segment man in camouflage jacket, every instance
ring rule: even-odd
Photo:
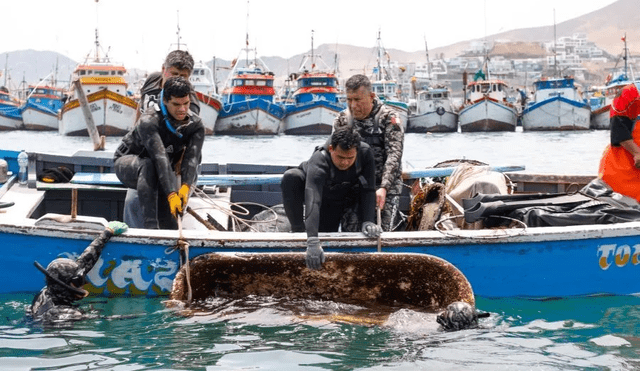
[[[398,115],[390,108],[382,103],[372,90],[371,83],[367,76],[359,74],[349,78],[346,83],[347,104],[348,108],[340,113],[334,122],[334,130],[344,126],[352,125],[358,130],[364,141],[373,149],[376,165],[376,204],[381,210],[382,227],[384,231],[390,231],[396,229],[403,220],[398,208],[403,185],[401,164],[403,149],[404,132]]]

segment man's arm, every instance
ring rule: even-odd
[[[148,115],[144,115],[139,124],[139,130],[140,138],[147,152],[155,165],[158,177],[158,181],[166,195],[168,195],[178,190],[176,176],[173,170],[165,149],[163,141],[158,132],[158,126],[152,121],[158,117]]]
[[[85,274],[91,270],[100,257],[101,254],[104,247],[113,235],[119,235],[125,232],[128,228],[127,224],[117,221],[113,221],[109,223],[107,228],[96,238],[90,244],[76,260],[80,269]]]
[[[194,122],[189,125],[195,125],[196,128],[185,147],[185,153],[181,165],[181,180],[183,184],[187,184],[191,187],[195,182],[197,174],[197,167],[200,163],[202,158],[202,150],[205,137],[205,132],[204,127],[199,117],[195,116],[193,118]]]
[[[308,161],[307,166],[305,188],[305,226],[308,237],[317,237],[319,228],[320,212],[323,194],[323,187],[329,172],[329,165],[325,156],[321,151],[316,151]]]

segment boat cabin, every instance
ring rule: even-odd
[[[506,102],[507,98],[507,87],[506,83],[500,80],[484,80],[480,81],[473,81],[467,85],[467,99],[472,102],[487,97],[500,102]]]
[[[338,91],[337,87],[338,83],[337,79],[333,73],[317,73],[315,72],[302,74],[297,80],[297,88],[293,94],[296,103],[303,103],[316,100],[321,96],[325,100],[332,102],[338,102]]]
[[[72,81],[79,80],[83,87],[86,95],[102,90],[108,90],[123,95],[127,95],[127,83],[125,78],[127,72],[124,66],[116,65],[108,63],[93,63],[89,64],[80,64],[75,70],[72,77]]]
[[[195,91],[200,92],[204,94],[209,94],[215,91],[214,84],[213,74],[211,69],[201,62],[195,65],[192,73],[189,80],[193,86]]]

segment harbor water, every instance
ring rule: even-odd
[[[524,298],[476,298],[477,309],[491,313],[489,317],[481,319],[479,328],[455,332],[439,332],[432,315],[404,309],[394,310],[385,321],[372,324],[357,306],[318,301],[291,302],[267,298],[250,297],[240,300],[212,302],[206,311],[186,314],[164,305],[164,298],[86,298],[81,307],[89,314],[87,319],[63,326],[47,327],[31,322],[24,314],[36,293],[0,294],[0,370],[636,370],[640,369],[640,298],[633,296],[594,296],[535,300]],[[432,166],[441,161],[462,158],[477,160],[494,165],[525,165],[526,172],[595,175],[601,153],[609,139],[608,131],[528,133],[517,131],[513,133],[406,134],[403,162],[405,169]],[[321,145],[325,138],[312,136],[234,137],[210,136],[205,143],[203,161],[226,163],[256,163],[293,165],[308,158],[316,145]],[[54,133],[14,131],[0,134],[0,148],[62,154],[93,149],[88,138],[61,137]],[[120,138],[107,138],[107,150],[115,150]],[[332,315],[347,315],[359,312],[355,321]],[[22,274],[41,274],[35,269]],[[10,249],[19,254],[20,246]]]

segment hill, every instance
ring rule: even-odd
[[[570,36],[576,33],[585,33],[589,40],[613,56],[619,56],[624,48],[620,38],[626,34],[627,44],[632,55],[640,55],[640,11],[640,0],[619,0],[601,9],[555,25],[557,37]],[[34,84],[52,73],[57,76],[58,81],[63,82],[68,80],[78,61],[74,61],[63,55],[52,51],[21,50],[0,54],[0,72],[5,76],[5,65],[8,61],[8,84],[11,89],[17,89],[23,79],[29,84]],[[372,39],[370,48],[339,44],[324,44],[317,47],[314,53],[321,56],[328,66],[336,68],[342,78],[361,72],[369,73],[376,63],[375,46],[376,40]],[[552,41],[554,34],[554,25],[513,30],[485,37],[491,41],[502,41],[496,45],[501,55],[512,58],[516,58],[528,55],[545,55],[539,43]],[[287,59],[276,56],[262,56],[263,60],[275,74],[279,82],[283,80],[292,72],[296,72],[305,54],[310,54],[310,49]],[[402,64],[426,62],[425,50],[408,52],[391,48],[385,43],[391,59]],[[431,60],[440,57],[451,58],[462,54],[471,41],[482,40],[479,38],[429,50]],[[131,82],[144,78],[146,71],[129,70]],[[217,71],[217,81],[223,83],[229,70],[222,68]],[[216,66],[221,67],[230,66],[230,61],[216,60]],[[206,62],[211,66],[213,61]]]

